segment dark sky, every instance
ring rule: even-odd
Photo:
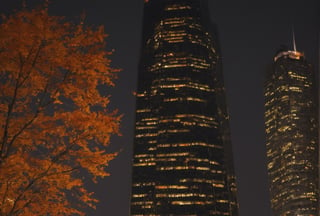
[[[294,26],[298,51],[304,52],[309,62],[315,65],[317,54],[317,31],[319,27],[318,4],[317,0],[228,0],[209,0],[212,21],[217,24],[221,45],[228,102],[231,120],[231,130],[236,172],[238,183],[238,198],[241,216],[271,216],[268,196],[265,155],[264,133],[263,110],[263,85],[266,69],[272,62],[273,56],[282,44],[292,46],[292,26]],[[120,113],[124,113],[121,129],[123,136],[112,140],[110,150],[121,150],[120,154],[110,165],[108,169],[112,175],[94,186],[90,186],[96,193],[96,197],[101,200],[96,212],[88,212],[88,216],[127,216],[129,212],[129,199],[131,176],[131,164],[133,136],[135,99],[132,93],[136,87],[142,23],[143,0],[51,0],[50,10],[52,14],[66,16],[71,18],[78,16],[85,10],[87,17],[87,23],[91,25],[105,25],[105,29],[109,36],[107,40],[109,50],[116,49],[112,58],[114,67],[123,69],[116,83],[116,87],[110,90],[112,103],[111,107],[119,109]],[[2,0],[0,6],[0,13],[9,13],[20,7],[22,0]],[[41,0],[26,0],[28,6]]]

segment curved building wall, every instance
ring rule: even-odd
[[[232,162],[232,154],[228,122],[229,118],[226,109],[224,87],[222,78],[221,61],[215,33],[208,17],[206,1],[188,0],[150,0],[145,2],[143,44],[139,71],[133,163],[133,172],[131,210],[131,215],[237,215],[236,188]]]

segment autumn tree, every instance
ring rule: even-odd
[[[97,86],[102,85],[112,86],[117,70],[111,68],[109,58],[110,52],[106,51],[106,35],[102,26],[96,28],[85,26],[81,20],[77,23],[69,21],[62,17],[49,15],[46,7],[30,10],[24,9],[1,19],[0,28],[0,216],[33,215],[84,215],[82,209],[87,206],[94,207],[97,201],[84,185],[84,175],[79,175],[84,172],[89,179],[96,182],[97,178],[104,177],[108,175],[105,169],[108,163],[116,154],[107,153],[106,148],[110,141],[110,135],[118,133],[118,129],[120,117],[116,112],[108,110],[109,97],[105,97],[100,94]]]

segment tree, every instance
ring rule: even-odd
[[[112,53],[106,51],[105,34],[102,26],[95,28],[85,26],[81,20],[77,23],[71,22],[62,17],[48,15],[47,6],[31,10],[24,9],[2,19],[0,26],[0,216],[24,215],[84,215],[82,208],[89,206],[94,208],[97,200],[93,198],[93,193],[89,193],[84,184],[84,177],[78,173],[87,172],[90,180],[96,182],[98,177],[104,177],[108,175],[105,169],[109,161],[115,157],[117,153],[108,153],[106,150],[112,134],[118,134],[120,117],[116,112],[108,110],[109,97],[101,96],[97,86],[102,85],[114,86],[113,81],[118,70],[111,68],[108,56]]]

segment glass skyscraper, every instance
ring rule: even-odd
[[[268,165],[268,169],[270,188],[271,204],[274,216],[318,216],[318,163],[318,94],[316,77],[310,64],[306,62],[303,53],[294,50],[292,51],[285,48],[279,51],[274,58],[273,68],[267,76],[265,87],[265,118],[266,142]]]
[[[136,118],[133,161],[131,208],[131,215],[153,216],[158,215],[182,215],[186,216],[205,215],[228,215],[237,216],[238,207],[236,199],[236,187],[228,122],[229,118],[226,110],[225,95],[221,65],[221,60],[215,28],[211,23],[207,9],[207,0],[144,0],[144,25],[141,56],[139,70],[136,111]]]

